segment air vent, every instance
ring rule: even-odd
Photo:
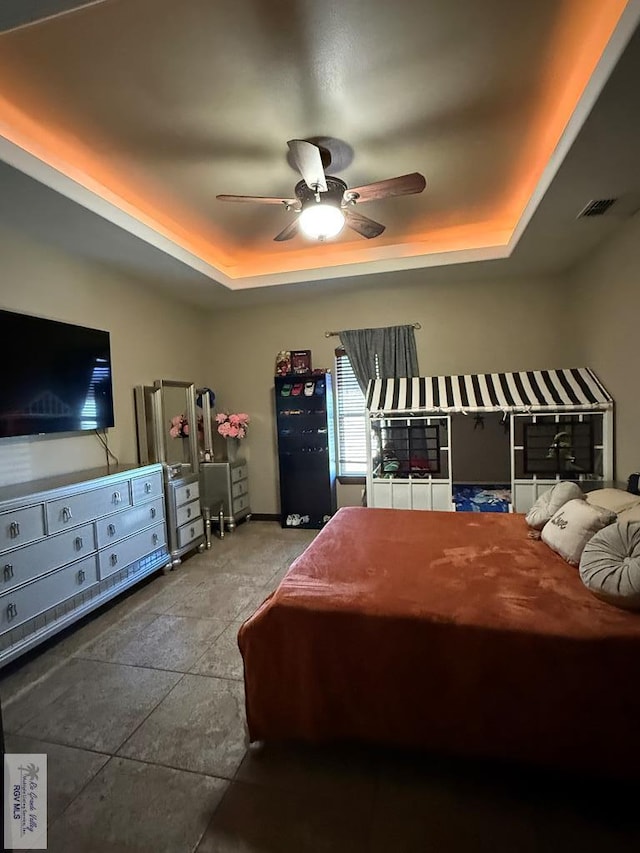
[[[604,215],[615,203],[617,199],[600,199],[591,201],[582,209],[577,218],[600,216]]]

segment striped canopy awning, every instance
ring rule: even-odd
[[[586,367],[564,369],[523,371],[519,372],[385,379],[369,381],[366,398],[366,407],[370,414],[400,412],[554,411],[570,409],[604,409],[613,406],[613,400],[592,371]]]

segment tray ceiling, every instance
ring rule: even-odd
[[[509,256],[638,22],[638,4],[617,0],[545,0],[518,4],[508,0],[455,4],[445,0],[294,2],[287,0],[192,0],[178,4],[169,0],[104,0],[65,14],[5,31],[0,36],[0,158],[228,287],[235,289]],[[334,158],[327,171],[354,186],[415,171],[424,173],[428,188],[420,195],[366,203],[359,211],[387,225],[383,235],[370,241],[346,230],[334,241],[318,244],[297,238],[285,244],[272,241],[293,215],[276,206],[230,205],[216,200],[217,193],[290,196],[299,177],[287,160],[287,139],[321,139]]]

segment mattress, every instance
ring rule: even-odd
[[[291,567],[278,588],[240,628],[238,642],[243,659],[250,740],[360,741],[624,774],[635,773],[640,759],[640,696],[634,675],[640,650],[640,617],[597,600],[583,585],[576,570],[540,541],[531,539],[521,514],[428,512],[357,507],[340,509]]]

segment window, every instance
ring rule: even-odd
[[[355,377],[348,357],[343,349],[335,349],[336,373],[336,389],[338,432],[338,476],[365,477],[367,469],[366,436],[367,425],[365,411],[365,398]]]
[[[574,419],[546,422],[526,423],[524,427],[524,474],[535,474],[551,476],[559,475],[567,479],[576,477],[580,474],[591,474],[594,470],[593,431],[591,421],[578,421]]]

